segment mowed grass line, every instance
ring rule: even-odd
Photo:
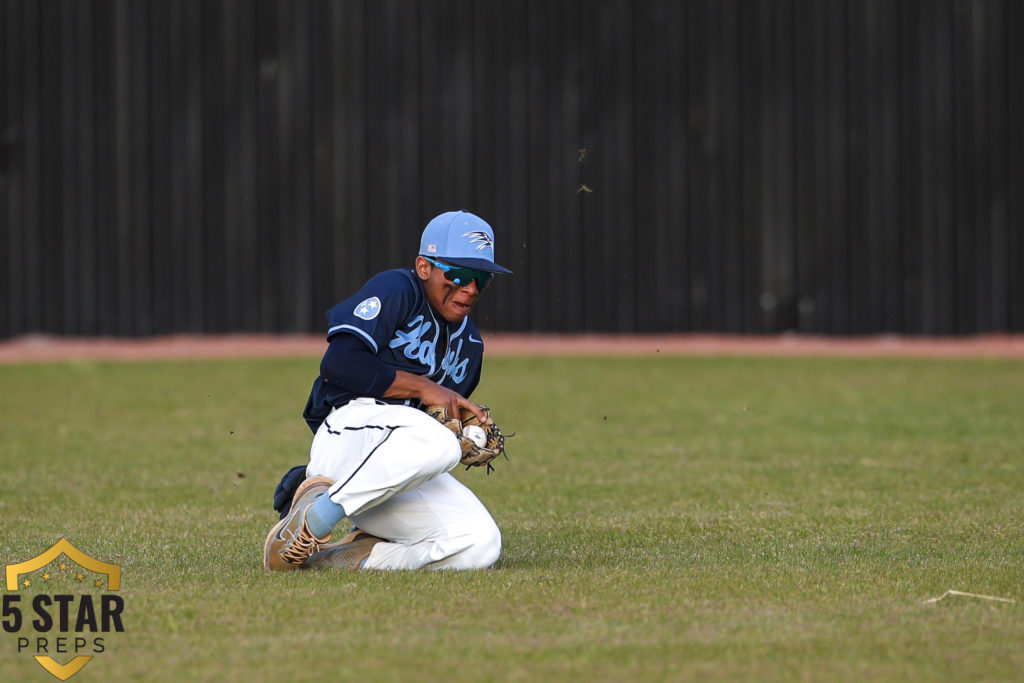
[[[124,565],[125,631],[74,680],[319,680],[326,673],[342,680],[906,680],[1016,680],[1024,666],[1024,530],[1024,363],[1018,361],[633,357],[493,359],[477,395],[514,436],[495,474],[457,471],[494,513],[504,533],[504,554],[494,571],[464,573],[264,573],[260,565],[263,537],[274,520],[270,496],[283,470],[306,459],[310,435],[299,415],[318,359],[142,363],[70,363],[0,367],[0,563],[18,562],[40,553],[63,535],[92,556]],[[31,658],[17,655],[14,636],[0,632],[0,679],[51,680]],[[949,588],[1015,599],[1014,604],[956,597],[923,605]]]

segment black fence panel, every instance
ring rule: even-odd
[[[324,311],[379,269],[411,264],[423,224],[442,210],[468,208],[489,220],[498,232],[498,258],[517,272],[487,291],[476,317],[485,330],[664,332],[668,331],[955,334],[1024,331],[1024,40],[1024,3],[1011,0],[196,0],[0,0],[0,338],[30,333],[138,336],[179,332],[321,332]]]

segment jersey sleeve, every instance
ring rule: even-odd
[[[325,383],[337,386],[343,391],[359,396],[368,396],[380,399],[395,381],[396,369],[384,363],[359,339],[355,335],[337,334],[330,341],[321,363],[321,377]]]
[[[356,336],[375,354],[387,345],[396,330],[415,305],[417,290],[410,271],[392,270],[380,273],[372,278],[353,296],[341,302],[328,311],[328,341],[338,334],[347,333]]]

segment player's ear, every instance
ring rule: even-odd
[[[431,272],[432,266],[423,256],[417,256],[415,263],[415,270],[419,278],[423,281],[428,280]]]

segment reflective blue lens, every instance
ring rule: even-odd
[[[433,265],[443,271],[446,279],[460,286],[467,286],[471,280],[476,280],[478,290],[483,290],[490,282],[495,275],[491,272],[456,266],[442,263],[424,255],[425,259]]]

